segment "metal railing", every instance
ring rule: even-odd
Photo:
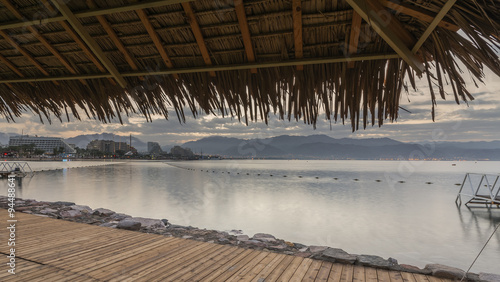
[[[470,173],[466,173],[460,189],[455,202],[459,205],[463,204],[462,203],[462,197],[469,199],[465,203],[466,207],[472,204],[477,204],[484,205],[487,207],[491,207],[495,205],[500,208],[500,174],[488,174]]]
[[[0,162],[0,175],[4,175],[15,174],[17,178],[18,177],[31,177],[35,174],[34,173],[28,162]]]

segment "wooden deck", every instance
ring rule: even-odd
[[[298,257],[189,240],[95,226],[25,214],[18,212],[16,216],[16,275],[7,272],[8,267],[5,263],[8,252],[7,240],[8,235],[4,226],[0,234],[2,265],[0,275],[0,280],[19,281],[236,281],[375,281],[442,282],[446,280],[428,276],[369,268],[361,266],[345,265]],[[0,208],[0,217],[2,224],[7,225],[7,211]]]

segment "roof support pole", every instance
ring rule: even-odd
[[[413,37],[402,25],[397,18],[383,7],[378,1],[358,0],[346,0],[361,17],[372,26],[372,27],[391,47],[397,53],[413,68],[418,75],[421,75],[424,69],[424,66],[422,62],[409,48],[414,46],[416,40]]]

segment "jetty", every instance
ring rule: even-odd
[[[31,177],[35,174],[34,173],[30,166],[28,162],[17,162],[13,161],[15,162],[0,162],[0,178],[6,178],[10,175],[14,175],[18,179],[26,177]]]
[[[484,207],[488,208],[495,207],[500,208],[500,174],[488,174],[470,173],[466,173],[455,202],[459,205],[463,203],[468,207]]]
[[[181,281],[326,281],[339,281],[446,282],[451,280],[413,273],[373,268],[360,265],[342,264],[314,259],[203,242],[199,241],[97,226],[32,215],[18,212],[15,233],[16,246],[15,251],[15,276],[5,270],[0,273],[0,280],[19,281]],[[7,210],[0,209],[0,220],[5,223],[9,219]],[[7,244],[1,244],[0,249],[2,255],[8,256],[10,251]],[[7,242],[6,233],[2,237]]]

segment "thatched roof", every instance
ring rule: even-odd
[[[49,119],[52,115],[60,119],[72,114],[78,119],[82,113],[105,122],[121,114],[140,113],[149,118],[155,114],[168,115],[167,108],[174,108],[180,120],[184,120],[184,110],[189,109],[196,116],[201,112],[235,116],[244,120],[267,120],[269,113],[288,119],[300,119],[314,125],[318,118],[350,120],[355,130],[360,122],[364,126],[397,118],[401,92],[415,86],[415,79],[420,76],[429,81],[433,106],[437,95],[445,98],[444,85],[451,84],[455,101],[472,99],[462,75],[471,75],[478,83],[482,79],[485,65],[500,77],[500,62],[495,50],[499,49],[500,0],[251,0],[166,0],[162,1],[110,0],[67,1],[59,0],[1,0],[0,6],[0,113],[9,121],[27,110]]]

